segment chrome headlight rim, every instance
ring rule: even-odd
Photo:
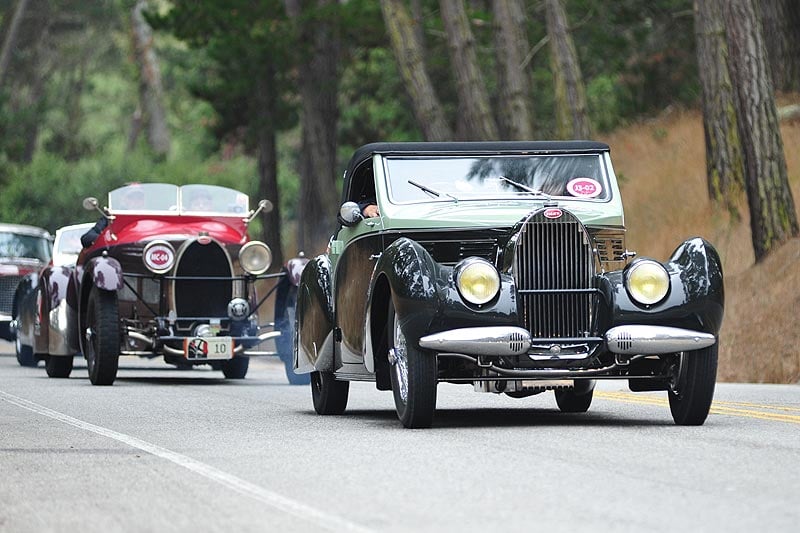
[[[142,260],[146,268],[150,271],[156,274],[165,274],[172,269],[176,262],[176,252],[173,246],[167,240],[155,240],[150,242],[143,248],[142,255]],[[153,259],[153,254],[159,251],[166,256],[161,264]]]
[[[632,300],[639,305],[648,306],[656,305],[664,301],[670,292],[671,286],[670,276],[665,266],[661,263],[652,259],[643,258],[636,260],[630,264],[626,270],[625,277],[625,286],[628,293]],[[653,295],[643,294],[636,277],[648,275],[648,274],[658,276],[661,286]]]
[[[454,267],[454,276],[455,284],[459,294],[464,301],[472,305],[480,306],[488,303],[495,299],[500,292],[501,284],[499,273],[494,265],[490,262],[484,259],[476,257],[471,257],[463,260]],[[476,295],[467,284],[465,277],[475,272],[475,269],[482,269],[484,275],[488,274],[491,278],[494,288],[482,296]]]
[[[272,254],[270,248],[264,243],[260,241],[251,241],[242,246],[239,252],[239,262],[243,270],[249,274],[254,275],[260,275],[267,271],[271,265],[272,261]],[[264,258],[259,266],[253,266],[249,260],[251,255],[262,253]]]

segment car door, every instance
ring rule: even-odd
[[[340,373],[364,373],[365,331],[368,292],[375,263],[383,249],[383,240],[382,236],[383,222],[382,217],[364,219],[351,227],[342,227],[331,242],[331,250],[330,254],[333,271],[334,310],[335,326],[339,329],[335,332],[337,367]],[[371,195],[374,199],[374,176],[372,160],[368,160],[356,170],[346,184],[348,191],[344,198],[350,201],[361,202]]]

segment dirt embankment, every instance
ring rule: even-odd
[[[701,115],[699,111],[672,111],[652,120],[632,125],[600,138],[611,146],[616,171],[620,177],[626,218],[628,249],[665,261],[680,242],[691,236],[702,236],[714,244],[721,256],[725,275],[726,307],[720,344],[719,380],[724,381],[794,383],[800,381],[800,328],[797,316],[800,311],[800,239],[793,239],[758,264],[754,263],[746,201],[743,192],[739,202],[740,220],[734,220],[724,208],[712,205],[708,198],[705,173],[705,149]],[[800,120],[783,121],[781,127],[791,185],[796,207],[800,205]],[[786,104],[800,102],[800,94],[782,100]]]

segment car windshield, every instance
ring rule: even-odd
[[[166,214],[198,214],[231,215],[240,216],[247,213],[249,208],[249,199],[247,195],[235,190],[220,186],[195,184],[181,186],[157,183],[135,183],[114,190],[109,193],[109,208],[114,212],[162,212]]]
[[[601,154],[567,154],[563,155],[527,155],[448,157],[444,156],[426,157],[385,157],[384,162],[391,202],[400,204],[436,201],[447,201],[497,199],[524,199],[543,195],[578,200],[605,201],[609,198],[608,182]]]
[[[227,214],[243,215],[249,211],[249,200],[247,195],[236,190],[220,186],[193,184],[180,187],[181,212],[202,213]]]
[[[50,240],[44,237],[6,232],[0,232],[0,257],[7,258],[23,258],[34,259],[46,262],[50,261],[51,251],[51,245]]]

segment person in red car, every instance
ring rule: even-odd
[[[134,187],[127,191],[122,200],[122,205],[116,208],[120,210],[142,210],[145,206],[145,200],[144,193],[139,187],[135,187],[136,184],[132,184]],[[102,231],[108,226],[108,219],[103,215],[91,229],[81,236],[81,243],[84,248],[91,246],[99,236]]]

